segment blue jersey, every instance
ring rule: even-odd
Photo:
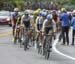
[[[75,29],[75,17],[73,17],[72,20],[72,27],[74,31]]]
[[[61,22],[61,26],[64,27],[69,26],[69,15],[66,13],[62,13],[60,16]]]

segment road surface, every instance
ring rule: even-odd
[[[61,43],[62,42],[58,42],[55,46],[55,50],[54,48],[51,54],[51,58],[50,56],[49,60],[45,60],[45,58],[41,55],[37,53],[37,49],[36,51],[34,47],[30,47],[30,49],[25,52],[23,49],[23,47],[21,48],[20,49],[19,44],[15,45],[13,44],[12,39],[12,35],[9,33],[7,32],[11,32],[12,28],[11,30],[11,27],[5,26],[0,26],[0,64],[75,64],[75,60],[73,59],[71,59],[74,58],[75,58],[75,46],[68,45],[70,46],[64,46],[60,45]],[[71,35],[71,31],[70,34],[70,43],[71,45],[71,40],[72,36]],[[68,58],[69,57],[63,56],[66,55],[72,57],[72,58]],[[54,40],[54,42],[53,45],[55,42]],[[3,35],[4,34],[6,35]]]

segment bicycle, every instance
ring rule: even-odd
[[[42,54],[42,34],[40,30],[39,32],[36,32],[40,34],[39,35],[37,39],[38,39],[37,42],[37,43],[38,55],[39,53]]]
[[[20,40],[21,38],[20,44],[20,48],[21,48],[23,44],[23,39],[24,33],[24,29],[23,26],[20,30]]]
[[[23,37],[24,41],[23,39],[24,48],[25,52],[28,48],[29,42],[29,30],[34,30],[30,28],[24,28]]]
[[[45,59],[47,59],[48,60],[52,51],[52,38],[53,34],[43,34],[46,36],[45,45],[45,46],[43,50],[44,50]]]
[[[14,44],[18,43],[17,42],[18,39],[18,42],[21,42],[20,33],[20,28],[17,26],[15,30],[14,39]]]

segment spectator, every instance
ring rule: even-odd
[[[62,8],[61,11],[62,12],[60,16],[61,23],[62,29],[62,33],[63,41],[62,45],[65,45],[65,40],[67,40],[67,45],[69,45],[69,35],[68,37],[69,29],[69,16],[66,12],[66,9],[64,8]],[[66,38],[65,36],[66,33]]]
[[[70,45],[74,45],[74,41],[75,33],[75,9],[73,12],[72,23],[72,44]]]

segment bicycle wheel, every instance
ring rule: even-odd
[[[47,59],[49,59],[50,51],[50,45],[49,41],[50,43],[49,38],[47,35],[46,39],[45,48],[45,59],[49,60]]]
[[[24,50],[27,50],[28,48],[29,43],[29,39],[28,34],[26,34],[24,42]]]
[[[26,52],[27,47],[26,43],[24,43],[24,49]]]
[[[50,54],[50,52],[47,52],[46,54],[46,58],[48,61]]]
[[[45,59],[47,59],[47,49],[45,47],[45,53],[44,51]]]
[[[42,48],[41,39],[39,35],[38,42],[38,53],[42,54],[40,53],[42,53],[42,49],[40,48]]]
[[[14,38],[14,44],[18,43],[17,42],[17,38],[15,36]]]
[[[45,49],[45,59],[47,59],[48,60],[50,55],[50,51],[49,44]]]
[[[20,49],[22,46],[22,39],[20,42]]]

